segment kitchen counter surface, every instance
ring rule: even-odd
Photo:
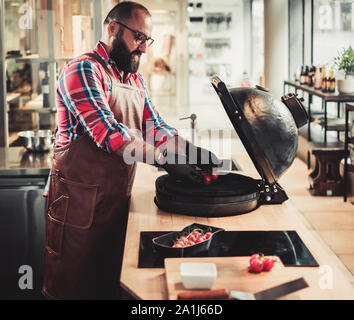
[[[41,153],[34,153],[26,152],[26,149],[23,147],[11,147],[7,148],[0,148],[0,175],[12,175],[10,176],[19,175],[48,175],[51,165],[52,151]]]
[[[343,273],[336,256],[322,241],[316,234],[309,229],[301,215],[289,200],[279,205],[264,205],[249,213],[237,216],[218,218],[210,218],[192,217],[168,213],[157,208],[153,200],[155,195],[155,181],[157,177],[166,173],[144,164],[138,164],[136,176],[133,188],[127,228],[127,232],[121,277],[121,285],[131,294],[138,299],[157,300],[163,300],[168,299],[167,287],[164,268],[138,268],[138,259],[140,232],[145,231],[180,231],[186,226],[194,222],[223,228],[227,231],[261,230],[265,231],[276,230],[295,230],[319,264],[319,267],[285,267],[290,270],[297,270],[305,279],[310,287],[288,295],[280,299],[354,299],[354,292],[350,283]],[[247,154],[235,157],[243,170],[238,173],[258,179],[260,178]]]

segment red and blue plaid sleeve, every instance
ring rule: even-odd
[[[108,98],[107,93],[103,88],[102,80],[103,76],[100,70],[93,61],[87,60],[80,60],[73,63],[66,68],[61,76],[57,86],[57,91],[58,99],[62,101],[66,107],[66,112],[71,112],[99,147],[103,148],[109,152],[113,152],[126,142],[130,140],[131,134],[128,127],[121,123],[117,122],[108,104]]]
[[[137,81],[139,86],[143,89],[144,95],[144,103],[143,126],[143,138],[148,142],[152,141],[156,148],[161,145],[168,140],[178,134],[177,130],[171,127],[165,123],[152,103],[145,85],[142,76],[138,73]]]

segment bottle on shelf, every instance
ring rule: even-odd
[[[326,66],[323,66],[322,69],[322,81],[321,88],[322,92],[327,92],[327,70]]]
[[[250,87],[251,85],[248,74],[245,70],[245,72],[243,72],[241,84],[242,87]]]
[[[305,83],[305,79],[306,81],[305,76],[305,67],[303,66],[301,66],[300,81],[300,85],[306,84]]]
[[[297,72],[295,71],[293,76],[295,77],[293,78],[295,82],[298,82],[299,81]]]
[[[45,71],[45,76],[42,81],[41,84],[41,88],[43,99],[43,108],[47,108],[50,107],[49,96],[49,79],[47,67]]]
[[[11,80],[7,69],[6,72],[6,88],[7,92],[11,92],[12,89],[11,84]]]
[[[335,92],[336,84],[335,75],[335,71],[332,67],[329,72],[328,83],[328,92],[334,93]]]
[[[309,73],[309,67],[307,66],[305,66],[305,83],[303,84],[308,85],[309,85],[310,73],[309,75],[310,71]]]
[[[322,83],[321,68],[318,66],[315,67],[314,78],[314,89],[316,90],[320,90],[321,88]]]
[[[315,70],[315,66],[312,65],[309,72],[309,86],[312,87],[314,86],[314,80]]]
[[[311,66],[307,67],[307,85],[310,86],[311,86],[311,78],[312,76],[311,71],[311,67],[309,67]]]

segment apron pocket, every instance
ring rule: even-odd
[[[67,210],[55,210],[49,211],[53,218],[64,223],[65,226],[81,229],[88,229],[92,224],[95,209],[98,185],[93,185],[72,181],[59,176],[55,178],[56,180],[56,196],[60,197],[52,203],[51,207],[55,206],[56,201],[62,196],[68,197],[68,203]]]
[[[46,222],[47,242],[46,247],[53,253],[58,256],[61,254],[61,250],[63,237],[64,225],[65,217],[67,213],[69,199],[66,195],[62,195],[56,200],[51,204],[48,210],[48,218]],[[63,217],[63,221],[56,219],[56,217],[61,216]]]

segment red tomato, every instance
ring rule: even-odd
[[[210,232],[206,232],[204,236],[206,238],[204,239],[209,239],[211,237],[212,233]]]
[[[205,176],[204,177],[204,185],[209,185],[211,182],[211,177],[207,175]]]
[[[179,239],[179,241],[181,241],[185,242],[187,239],[185,236],[181,236]]]
[[[274,264],[275,260],[274,262],[274,259],[270,258],[264,258],[263,269],[263,271],[269,271],[273,268]]]
[[[203,241],[202,237],[200,237],[196,239],[195,243],[199,243]]]
[[[188,245],[190,246],[195,244],[195,242],[193,241],[189,241]]]
[[[173,248],[179,248],[183,247],[183,245],[179,243],[175,243],[173,246]]]
[[[198,237],[202,235],[201,234],[199,231],[193,231],[192,234],[194,237]]]
[[[210,177],[211,177],[212,180],[217,180],[218,178],[218,174],[216,173],[211,173]]]
[[[263,267],[263,259],[255,258],[250,261],[249,271],[250,270],[252,272],[258,273],[262,271]]]
[[[193,234],[192,234],[188,236],[188,240],[191,241],[195,242],[196,238]]]
[[[262,253],[258,254],[260,253],[257,253],[253,254],[250,258],[250,263],[253,259],[257,258],[258,259],[262,259],[263,258],[263,254]]]

